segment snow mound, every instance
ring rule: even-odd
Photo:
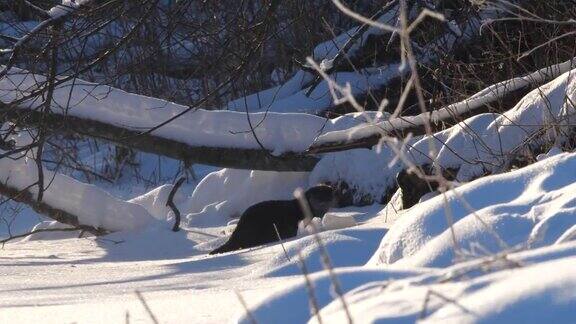
[[[331,259],[348,308],[354,322],[411,323],[417,321],[436,323],[508,323],[512,322],[541,323],[547,318],[563,323],[576,316],[576,273],[572,270],[576,265],[576,245],[574,232],[576,227],[576,199],[572,196],[576,186],[576,153],[560,153],[517,171],[485,177],[460,186],[442,195],[435,197],[399,214],[389,230],[381,228],[379,233],[377,223],[369,222],[356,228],[319,233]],[[265,248],[278,250],[262,264],[261,274],[269,277],[302,275],[302,269],[296,260],[300,252],[310,274],[307,278],[314,289],[316,303],[321,310],[318,318],[314,317],[309,305],[310,292],[305,279],[270,292],[268,297],[250,307],[250,314],[259,322],[303,322],[316,323],[319,319],[327,323],[346,321],[346,314],[339,297],[333,293],[332,279],[326,271],[314,273],[323,269],[320,250],[314,236],[310,235]],[[372,248],[368,243],[384,235],[379,247],[366,263],[362,261]],[[456,245],[446,218],[445,211],[450,210]],[[249,315],[240,313],[239,322],[250,322]],[[543,278],[542,273],[555,274]],[[384,210],[376,216],[383,216]]]
[[[388,164],[393,158],[393,152],[390,150],[384,150],[380,151],[365,149],[356,149],[342,152],[325,154],[310,173],[310,183],[318,183],[322,182],[335,184],[344,183],[348,186],[346,189],[351,191],[353,196],[353,202],[358,203],[366,199],[366,195],[374,201],[379,202],[393,184],[394,178],[389,175],[392,171],[388,172]]]
[[[262,275],[270,277],[298,275],[302,273],[300,267],[299,254],[301,259],[306,265],[307,271],[311,272],[315,272],[323,270],[324,266],[321,260],[322,250],[318,243],[318,238],[325,248],[334,267],[344,267],[357,265],[366,263],[370,258],[378,246],[378,242],[386,230],[380,227],[374,227],[372,228],[353,228],[329,231],[319,232],[317,237],[310,235],[295,238],[278,243],[269,244],[269,247],[277,252],[261,265],[262,271]]]
[[[438,310],[423,323],[444,323],[448,322],[461,323],[557,323],[567,323],[576,316],[576,256],[559,260],[546,262],[540,265],[534,265],[527,268],[509,272],[501,278],[496,278],[485,287],[458,299],[458,304],[448,304]],[[542,275],[547,273],[552,275]]]
[[[307,188],[308,182],[308,172],[287,172],[259,171],[228,169],[222,169],[206,176],[198,185],[183,207],[182,212],[186,215],[188,227],[209,227],[226,225],[232,218],[237,218],[249,207],[259,202],[270,200],[294,200],[293,191],[298,188]]]
[[[145,208],[152,216],[158,220],[163,221],[167,221],[173,216],[172,211],[167,205],[168,197],[174,186],[169,184],[167,184],[158,187],[142,195],[129,200],[128,202],[134,203],[139,205]],[[183,199],[182,195],[176,192],[174,199],[175,204]]]

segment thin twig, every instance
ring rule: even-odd
[[[276,234],[284,252],[286,258],[290,263],[291,261],[291,260],[285,248],[283,243],[283,239],[281,237],[277,227],[275,223],[273,223],[273,226],[275,230]]]
[[[298,257],[298,261],[299,267],[304,277],[307,291],[308,295],[308,299],[312,316],[316,316],[318,324],[322,324],[323,322],[320,313],[320,309],[316,295],[314,286],[309,276],[309,272],[300,252],[300,250],[297,255]]]
[[[302,191],[298,189],[295,193],[296,198],[300,204],[300,206],[304,213],[306,219],[313,229],[313,236],[318,246],[323,266],[328,272],[332,285],[333,289],[341,303],[346,316],[347,322],[350,324],[354,323],[347,303],[344,297],[344,292],[335,273],[327,250],[322,240],[314,223],[312,222],[313,214],[308,201]]]

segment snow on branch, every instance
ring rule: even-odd
[[[51,8],[47,13],[54,19],[60,19],[64,17],[73,13],[82,7],[94,1],[92,0],[62,0],[62,5],[57,5]]]
[[[9,53],[11,54],[9,61],[4,67],[0,69],[0,78],[5,76],[13,65],[19,53],[25,45],[33,39],[33,37],[46,31],[50,27],[58,25],[74,13],[95,1],[93,0],[63,0],[61,5],[57,5],[45,12],[46,19],[41,22],[24,35],[16,40],[11,48],[7,49],[0,49],[0,54]],[[43,10],[34,5],[32,10],[38,11]]]
[[[370,147],[376,145],[382,137],[411,132],[417,134],[423,134],[423,128],[426,121],[436,126],[442,122],[452,122],[461,120],[471,115],[474,111],[504,99],[508,96],[519,91],[525,93],[547,81],[551,80],[568,71],[574,66],[574,59],[565,62],[541,69],[528,75],[507,80],[490,86],[477,93],[465,100],[445,107],[432,112],[428,112],[413,116],[399,117],[373,124],[367,124],[356,126],[350,129],[332,132],[321,135],[308,151],[312,153],[321,153],[339,151],[362,147]]]

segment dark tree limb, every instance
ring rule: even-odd
[[[173,226],[172,231],[176,232],[180,230],[181,216],[181,214],[179,210],[175,204],[173,200],[176,193],[185,180],[185,177],[181,177],[174,185],[172,189],[169,194],[166,205],[170,207],[173,212],[175,216],[175,221]]]

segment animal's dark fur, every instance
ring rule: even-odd
[[[409,173],[407,170],[403,170],[397,174],[396,181],[402,193],[402,208],[407,209],[412,207],[418,203],[422,196],[430,192],[437,190],[439,186],[439,182],[431,180],[429,181],[422,179],[417,175],[413,173]],[[448,180],[454,180],[458,170],[450,169],[442,169],[442,176]],[[423,172],[428,175],[432,175],[434,172],[431,165],[425,165],[421,167]]]
[[[297,235],[298,223],[304,219],[305,215],[300,206],[300,202],[297,199],[284,201],[267,201],[256,204],[250,207],[242,214],[236,228],[227,242],[222,246],[209,253],[212,254],[217,254],[261,245],[272,242],[278,241],[278,233],[281,239],[286,239]],[[332,207],[336,206],[333,189],[329,186],[322,185],[311,188],[305,192],[305,196],[315,217],[323,217],[327,210]],[[274,227],[274,224],[279,232],[277,233]]]

